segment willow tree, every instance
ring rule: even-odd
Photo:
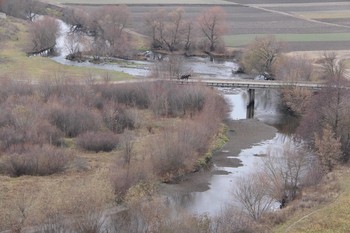
[[[210,52],[211,52],[215,51],[220,43],[224,43],[223,40],[223,36],[227,31],[226,12],[220,7],[213,7],[203,11],[198,18],[198,23],[202,34],[207,41],[208,43]]]
[[[184,12],[183,8],[178,8],[174,10],[169,12],[168,12],[163,9],[158,9],[153,12],[151,12],[146,16],[145,20],[149,35],[152,39],[152,48],[158,48],[165,49],[172,52],[182,49],[188,50],[191,47],[193,30],[191,22],[190,22],[184,18]]]
[[[277,60],[281,54],[283,47],[283,43],[277,41],[275,37],[271,36],[265,37],[258,37],[250,44],[248,46],[244,52],[241,61],[241,65],[246,73],[254,74],[259,75],[263,75],[274,76],[273,67]]]

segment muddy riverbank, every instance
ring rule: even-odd
[[[218,151],[213,155],[212,161],[215,167],[237,167],[242,166],[241,160],[237,157],[242,150],[250,147],[256,143],[274,138],[277,132],[276,128],[268,125],[256,119],[232,120],[228,119],[226,123],[228,127],[228,133],[229,141]],[[183,194],[197,192],[204,192],[210,188],[210,178],[214,175],[227,173],[227,171],[216,169],[208,169],[208,170],[197,172],[186,176],[177,184],[163,184],[160,191],[164,194],[174,193]]]

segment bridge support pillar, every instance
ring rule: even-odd
[[[254,117],[254,113],[255,97],[255,89],[248,89],[249,101],[247,107],[247,112],[246,117],[247,119],[252,118]]]

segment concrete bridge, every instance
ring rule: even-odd
[[[200,84],[213,87],[224,88],[243,88],[248,90],[249,100],[247,107],[247,118],[254,118],[255,93],[255,89],[278,89],[292,87],[299,87],[306,88],[310,90],[317,91],[327,86],[325,84],[306,82],[292,82],[269,80],[230,80],[224,79],[226,80],[218,79],[211,80],[205,79],[192,79],[188,80],[176,80],[174,81],[182,85],[191,84]]]
[[[188,80],[174,80],[180,84],[201,84],[214,87],[229,88],[236,88],[255,89],[259,89],[263,88],[268,89],[277,89],[289,87],[301,87],[306,88],[312,90],[318,90],[327,86],[324,84],[308,82],[288,82],[284,81],[266,80],[229,80],[215,79],[211,80],[205,79],[190,79]]]

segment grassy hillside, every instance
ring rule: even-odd
[[[283,233],[281,232],[296,233],[300,232],[307,233],[345,232],[349,232],[350,226],[350,208],[349,210],[350,202],[350,172],[348,167],[344,167],[337,171],[335,175],[337,183],[340,186],[338,194],[331,198],[331,201],[320,205],[310,210],[298,212],[296,215],[287,222],[281,226],[277,227],[273,232]],[[324,192],[323,193],[321,189],[317,194],[321,196]]]

